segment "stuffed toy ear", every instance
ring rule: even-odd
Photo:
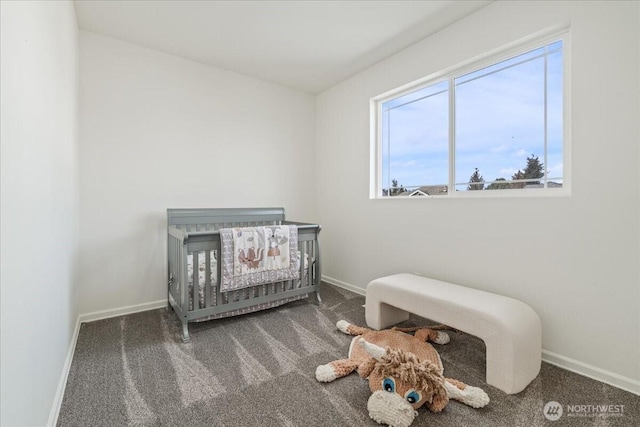
[[[362,364],[358,368],[358,372],[361,377],[366,379],[370,374],[374,367],[377,362],[381,360],[384,355],[387,354],[387,349],[367,342],[364,338],[360,338],[358,342],[367,352],[372,358]]]
[[[370,355],[370,356],[379,361],[381,361],[382,357],[387,354],[387,349],[371,343],[368,343],[364,338],[360,338],[358,342]]]

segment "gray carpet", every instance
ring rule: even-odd
[[[237,317],[190,325],[192,342],[184,345],[180,339],[180,323],[173,312],[161,309],[83,324],[81,328],[57,426],[305,426],[377,426],[367,415],[368,385],[356,373],[328,384],[317,383],[314,376],[317,366],[346,356],[351,338],[335,329],[336,321],[342,319],[364,327],[364,297],[326,284],[321,291],[323,304],[318,306],[303,300],[274,309]],[[451,343],[437,347],[442,357],[446,375],[483,388],[491,398],[490,405],[481,409],[474,409],[453,400],[442,413],[434,414],[423,407],[413,426],[623,426],[640,425],[640,397],[544,363],[539,377],[524,391],[516,395],[508,395],[484,383],[484,345],[482,341],[466,334],[451,332]],[[614,417],[583,412],[581,417],[563,415],[558,421],[547,421],[542,410],[547,401],[556,401],[565,405],[624,405],[622,414]],[[413,317],[402,326],[424,325],[426,320]]]

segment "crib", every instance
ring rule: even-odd
[[[275,307],[313,295],[316,302],[320,304],[319,288],[321,277],[320,251],[318,241],[321,225],[286,221],[284,208],[217,208],[213,209],[167,209],[168,249],[168,307],[174,310],[182,324],[182,342],[190,342],[189,323],[205,321],[244,314]],[[297,227],[300,274],[298,279],[289,280],[253,286],[227,292],[221,291],[221,242],[220,229],[236,227],[253,227],[271,225],[293,225]]]

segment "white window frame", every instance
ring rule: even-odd
[[[465,198],[528,197],[565,197],[571,195],[571,131],[570,78],[571,74],[570,47],[570,31],[568,26],[560,26],[530,36],[470,60],[425,77],[374,97],[370,101],[370,136],[371,140],[370,199],[438,199]],[[451,99],[455,94],[451,86],[456,78],[509,59],[560,40],[563,41],[563,188],[513,189],[502,189],[478,191],[455,191],[455,119],[454,112],[455,106]],[[446,80],[449,80],[449,164],[448,193],[444,195],[415,197],[405,196],[382,196],[382,107],[383,103]],[[547,166],[546,159],[547,151],[545,142],[545,151],[542,156],[545,170]]]

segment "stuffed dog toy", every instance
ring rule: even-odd
[[[356,370],[362,378],[367,378],[372,393],[367,404],[370,417],[379,423],[397,427],[408,427],[413,421],[419,408],[425,405],[433,412],[441,412],[452,398],[475,408],[480,408],[489,404],[489,397],[482,389],[470,386],[457,380],[444,377],[442,363],[439,355],[429,341],[439,344],[449,343],[449,336],[444,332],[428,328],[419,328],[395,329],[377,331],[353,325],[341,319],[336,325],[339,330],[346,334],[355,336],[351,343],[347,359],[338,360],[317,367],[315,374],[318,381],[329,382],[347,375]],[[402,331],[415,331],[414,337]]]

